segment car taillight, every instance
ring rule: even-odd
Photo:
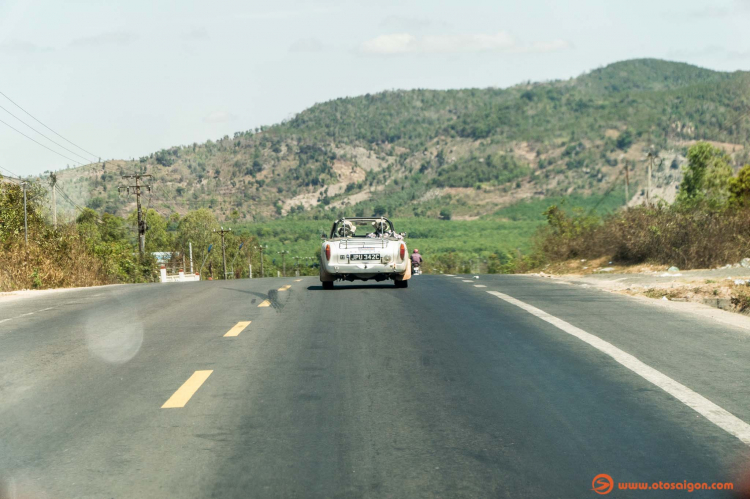
[[[329,261],[330,261],[331,252],[330,245],[326,244],[325,251],[326,260]]]
[[[400,248],[400,258],[403,259],[404,259],[406,252],[406,247],[404,243],[401,243]]]

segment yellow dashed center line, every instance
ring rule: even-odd
[[[269,307],[271,304],[272,303],[268,300],[264,300],[258,305],[259,309],[261,307]]]
[[[183,408],[186,404],[211,374],[214,370],[202,370],[200,371],[195,371],[191,377],[165,402],[162,408]]]
[[[239,335],[252,321],[240,321],[223,336],[226,337],[235,337]]]
[[[286,285],[278,289],[278,291],[285,291],[291,288],[291,285]]]

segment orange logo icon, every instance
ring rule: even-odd
[[[607,494],[612,491],[614,484],[613,479],[607,474],[600,474],[593,478],[592,485],[592,489],[598,494],[603,495]]]

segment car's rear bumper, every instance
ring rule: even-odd
[[[370,263],[346,263],[336,264],[324,263],[322,268],[327,279],[334,280],[372,280],[403,279],[407,271],[408,263],[405,261],[397,263],[387,264],[378,263],[374,264]]]

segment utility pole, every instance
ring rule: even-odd
[[[25,245],[28,246],[28,237],[27,214],[27,199],[26,190],[27,182],[22,182],[23,197],[24,207],[24,223],[25,241]]]
[[[224,280],[228,279],[227,278],[226,254],[225,249],[225,234],[231,232],[231,228],[225,230],[222,226],[219,231],[215,230],[212,232],[217,232],[221,234],[222,254],[223,264]]]
[[[277,252],[277,254],[281,254],[282,258],[282,276],[285,277],[286,277],[285,265],[285,255],[290,252],[287,250],[283,250],[279,252]]]
[[[190,268],[190,273],[194,275],[193,262],[192,248],[192,244],[190,241],[189,243],[189,248]]]
[[[263,253],[264,247],[261,243],[261,245],[255,247],[259,250],[260,254],[261,278],[265,277],[264,276],[264,272]]]
[[[648,159],[649,159],[648,165],[647,178],[647,192],[646,196],[647,204],[650,204],[651,200],[651,181],[652,171],[653,155],[652,151],[649,151]]]
[[[654,161],[658,157],[658,153],[655,153],[653,145],[652,145],[647,155],[648,164],[647,167],[648,169],[647,174],[648,178],[647,187],[647,194],[646,198],[647,200],[647,204],[651,204],[652,193],[651,182],[652,172]]]
[[[52,206],[53,226],[56,230],[57,227],[56,206],[56,185],[57,179],[55,173],[50,173],[50,181],[52,189]]]
[[[242,248],[245,242],[241,242],[235,255],[231,263],[231,270],[233,279],[237,278],[234,272],[234,264],[236,260],[239,255]]]
[[[145,235],[147,228],[146,222],[143,216],[141,205],[141,189],[145,188],[149,192],[151,192],[151,186],[141,184],[142,179],[147,177],[152,178],[150,174],[135,173],[130,175],[123,175],[122,178],[135,180],[135,185],[123,186],[118,187],[118,191],[126,190],[129,195],[133,188],[137,201],[137,211],[139,246],[139,251],[142,257],[145,252]]]
[[[629,165],[627,161],[626,160],[624,164],[625,168],[625,205],[627,208],[627,204],[629,201]]]

